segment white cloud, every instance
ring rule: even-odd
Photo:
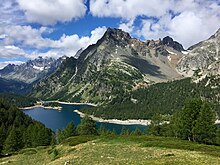
[[[145,0],[137,0],[139,1],[131,0],[90,0],[90,11],[94,16],[103,17],[114,17],[121,18],[122,22],[118,27],[137,36],[142,37],[146,39],[155,39],[162,38],[169,35],[175,39],[183,44],[185,48],[186,48],[202,40],[206,39],[214,33],[220,26],[220,6],[219,1],[196,0],[155,0],[149,2]],[[134,23],[138,20],[141,24]],[[133,19],[133,22],[129,21]]]
[[[133,32],[134,28],[133,26],[134,20],[133,19],[131,20],[127,21],[129,22],[124,23],[120,23],[119,25],[119,29],[123,29],[122,30],[129,33]]]
[[[2,41],[5,45],[18,43],[22,45],[22,46],[26,46],[30,47],[39,48],[47,47],[52,41],[50,39],[46,39],[42,37],[42,33],[49,32],[51,30],[45,27],[41,27],[40,29],[35,29],[30,26],[11,25],[7,25],[5,26],[0,26],[0,35],[5,36],[5,37]]]
[[[25,21],[22,13],[21,13],[17,3],[16,4],[16,0],[1,0],[0,3],[0,24],[15,24],[20,23],[20,24],[24,22]]]
[[[153,16],[157,16],[157,17],[161,16],[165,14],[170,5],[170,1],[158,0],[151,1],[149,2],[145,0],[137,0],[139,1],[131,0],[90,0],[90,11],[94,16],[103,17],[118,17],[129,20],[142,15]]]
[[[65,55],[70,56],[74,56],[77,51],[82,48],[86,48],[88,46],[97,42],[97,40],[101,38],[106,30],[106,27],[99,27],[95,29],[91,32],[90,36],[84,36],[80,37],[76,34],[71,35],[67,35],[63,34],[58,40],[54,40],[47,38],[43,38],[41,34],[52,31],[50,29],[43,27],[39,29],[35,29],[30,26],[23,26],[15,25],[17,26],[12,25],[12,26],[7,25],[7,26],[0,28],[0,35],[2,38],[0,41],[0,58],[8,58],[16,56],[22,56],[26,58],[31,58],[31,59],[35,58],[39,56],[58,57]],[[44,54],[39,50],[43,48],[49,49]],[[31,47],[32,51],[28,51]],[[13,46],[17,44],[19,46]]]
[[[73,19],[79,18],[85,15],[87,9],[85,3],[84,5],[84,0],[30,0],[17,0],[21,10],[23,10],[28,21],[31,22],[36,22],[41,24],[46,25],[54,24],[58,22],[65,22],[70,21]]]
[[[9,64],[12,64],[19,65],[25,62],[19,61],[3,61],[5,62],[0,62],[0,69],[2,69]]]
[[[23,50],[20,48],[13,45],[9,45],[5,46],[0,46],[0,57],[3,58],[12,58],[16,56],[16,57],[21,56],[25,56],[27,55],[24,50]]]
[[[63,55],[70,56],[74,56],[79,49],[88,47],[89,45],[94,44],[102,37],[106,30],[106,27],[99,27],[91,31],[91,36],[86,36],[80,37],[76,34],[70,35],[66,35],[64,34],[59,40],[53,41],[52,40],[50,47],[53,49],[45,53],[41,53],[37,55],[43,56],[58,57]]]

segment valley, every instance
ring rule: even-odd
[[[189,164],[205,164],[209,162],[218,161],[220,132],[215,122],[219,119],[220,98],[219,89],[220,78],[218,69],[219,41],[219,30],[209,39],[185,50],[181,44],[169,37],[157,40],[141,41],[132,37],[127,33],[119,29],[108,28],[103,37],[94,44],[77,53],[77,57],[63,57],[56,60],[39,58],[17,66],[8,65],[0,71],[2,87],[0,98],[8,104],[19,107],[24,110],[24,113],[33,119],[44,124],[40,128],[30,127],[26,133],[28,135],[18,148],[6,143],[11,138],[14,128],[9,126],[9,130],[2,139],[1,151],[4,156],[9,150],[12,156],[0,158],[0,164],[16,164],[39,163],[56,164],[68,162],[75,164],[85,164],[96,163],[100,164],[117,162],[147,164],[166,163],[177,164],[185,162]],[[46,130],[46,126],[48,130],[47,138],[41,142],[40,134],[37,143],[31,138],[37,129]],[[21,126],[15,129],[20,137],[24,126],[18,122]],[[94,154],[98,155],[101,159],[88,159]],[[128,152],[132,154],[129,159],[125,156]],[[211,152],[206,152],[202,147],[206,148]],[[4,123],[0,131],[5,129]],[[119,153],[112,153],[115,149]],[[202,132],[204,127],[207,132]],[[48,147],[50,142],[53,147]],[[211,52],[212,56],[206,56]],[[191,141],[187,142],[179,139]],[[12,151],[9,147],[14,147]],[[193,113],[194,117],[190,118]],[[205,51],[201,51],[206,47]],[[48,157],[42,156],[46,154]]]
[[[170,165],[197,165],[220,164],[220,37],[220,0],[155,0],[151,1],[141,0],[14,0],[0,0],[0,149],[0,165],[103,165],[123,164]]]

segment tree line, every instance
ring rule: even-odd
[[[195,99],[190,99],[186,101],[183,108],[175,112],[170,119],[169,123],[164,122],[163,117],[161,114],[157,114],[152,117],[151,126],[150,124],[149,130],[149,134],[155,135],[158,136],[166,136],[173,137],[185,140],[207,144],[215,144],[220,145],[220,130],[215,123],[217,117],[210,103],[206,101],[202,101],[199,97]]]
[[[104,104],[100,106],[92,108],[86,109],[81,109],[82,112],[106,119],[113,119],[115,118],[124,120],[127,119],[149,119],[153,117],[157,113],[165,115],[171,115],[180,109],[184,106],[184,101],[188,98],[195,98],[200,97],[212,103],[214,111],[220,116],[220,99],[219,95],[220,87],[219,85],[220,79],[213,76],[207,77],[198,83],[194,83],[190,77],[185,79],[168,82],[160,83],[155,84],[145,88],[140,88],[129,93],[122,92],[108,104]]]

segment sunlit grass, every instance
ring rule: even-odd
[[[55,165],[59,165],[63,164],[68,161],[70,165],[71,164],[77,164],[81,165],[86,164],[129,164],[165,164],[169,165],[176,164],[176,165],[183,164],[191,164],[195,165],[210,164],[216,164],[220,162],[219,155],[220,157],[220,147],[216,146],[209,146],[176,139],[170,138],[147,136],[123,136],[125,137],[117,136],[107,137],[87,136],[82,137],[73,137],[68,139],[61,144],[54,147],[41,147],[21,150],[18,154],[0,159],[0,164],[24,165],[28,164],[39,165],[48,164]]]

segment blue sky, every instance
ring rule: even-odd
[[[0,0],[0,69],[9,63],[19,64],[28,60],[33,59],[39,56],[56,58],[65,55],[70,56],[74,56],[77,51],[81,48],[85,49],[88,45],[96,43],[102,36],[108,27],[119,28],[131,34],[131,36],[143,40],[163,38],[168,35],[172,37],[179,42],[186,48],[202,40],[206,39],[213,34],[220,28],[220,0],[154,0],[150,1],[146,0]]]

